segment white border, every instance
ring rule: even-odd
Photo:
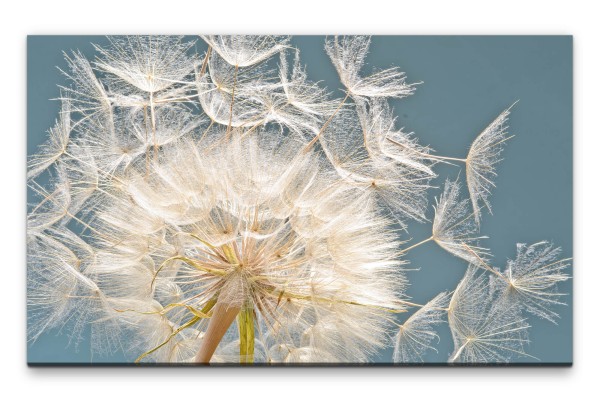
[[[41,3],[11,2],[4,5],[0,19],[0,78],[1,88],[0,158],[2,213],[2,263],[0,267],[0,342],[2,394],[29,399],[70,399],[99,400],[148,398],[155,400],[252,398],[296,400],[311,398],[340,400],[349,398],[386,399],[525,399],[529,397],[542,400],[574,398],[593,385],[597,382],[600,342],[598,338],[599,316],[595,294],[600,292],[600,265],[595,256],[598,221],[599,159],[597,153],[600,148],[597,116],[600,112],[599,21],[591,1],[542,1],[506,0],[501,2],[412,0],[411,4],[397,0],[330,1],[322,0],[276,1],[198,0],[185,3],[176,1],[130,2],[123,0],[105,0],[94,2],[53,0]],[[24,271],[26,38],[27,34],[208,33],[281,33],[304,34],[360,33],[383,34],[574,34],[575,84],[575,253],[574,257],[575,275],[575,360],[573,368],[523,368],[451,369],[447,368],[399,369],[386,368],[238,369],[27,368],[25,362],[25,279]]]

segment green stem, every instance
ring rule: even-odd
[[[237,317],[237,322],[240,341],[240,363],[253,363],[254,359],[255,331],[254,324],[254,311],[251,305],[247,304],[239,313]]]

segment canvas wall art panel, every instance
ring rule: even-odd
[[[27,189],[27,356],[29,365],[81,364],[177,365],[392,365],[568,365],[572,364],[572,163],[572,38],[568,36],[148,36],[29,36],[27,46]]]

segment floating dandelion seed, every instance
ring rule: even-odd
[[[202,57],[195,56],[193,43],[180,37],[110,37],[108,47],[95,47],[100,56],[92,64],[79,52],[66,57],[71,86],[61,88],[62,109],[45,145],[28,161],[28,186],[39,197],[28,213],[28,336],[32,342],[51,329],[69,330],[72,343],[78,343],[89,327],[93,354],[125,353],[131,361],[179,363],[367,363],[384,347],[394,347],[393,362],[410,363],[423,361],[435,345],[436,328],[446,317],[456,346],[450,363],[504,362],[525,354],[527,324],[521,314],[526,311],[555,322],[558,314],[549,308],[561,303],[556,284],[566,279],[567,260],[557,260],[558,250],[548,244],[518,245],[517,259],[509,262],[504,272],[488,266],[489,252],[478,246],[481,203],[489,209],[489,195],[506,132],[507,110],[476,138],[465,160],[440,156],[398,127],[388,99],[409,96],[416,89],[396,67],[362,76],[370,37],[331,38],[324,43],[347,94],[343,99],[331,99],[327,91],[309,80],[296,49],[292,65],[288,64],[289,37],[260,36],[203,36],[209,47]],[[408,251],[430,240],[471,264],[455,292],[443,292],[424,305],[412,303],[406,293],[408,282],[403,269]],[[436,204],[431,238],[400,249],[408,221],[426,221],[428,193],[436,164],[442,161],[465,161],[471,202],[460,199],[460,182],[448,180]],[[279,67],[272,65],[279,54]]]
[[[570,279],[564,271],[569,265],[571,259],[557,259],[562,249],[553,247],[549,242],[541,242],[533,245],[517,244],[517,255],[515,260],[509,260],[503,274],[502,280],[497,280],[506,298],[511,302],[521,305],[529,312],[539,317],[556,323],[556,319],[560,316],[551,309],[557,305],[565,305],[559,300],[564,294],[557,292],[557,283]]]
[[[127,83],[144,92],[153,93],[161,91],[176,83],[180,83],[194,68],[194,59],[188,56],[188,50],[193,46],[193,42],[182,42],[182,37],[160,36],[130,36],[126,37],[109,37],[110,48],[95,47],[100,54],[100,58],[96,64],[100,70],[108,72],[107,79],[108,85],[116,92],[121,92],[117,87]]]
[[[246,67],[254,65],[263,61],[283,50],[288,46],[289,38],[285,36],[236,35],[205,35],[201,37],[225,60],[232,66],[242,67]]]
[[[48,131],[48,141],[39,148],[39,153],[32,156],[28,162],[29,169],[27,175],[28,178],[33,178],[45,170],[66,152],[71,130],[71,119],[70,115],[71,109],[70,101],[66,100],[62,102],[62,108],[59,119],[56,121],[55,126]]]
[[[443,248],[454,255],[463,259],[472,264],[480,264],[487,254],[487,250],[478,246],[478,241],[487,237],[474,235],[478,232],[478,228],[475,218],[475,213],[469,209],[469,199],[460,200],[460,184],[458,180],[454,181],[447,180],[445,184],[443,192],[436,204],[431,239]]]
[[[406,84],[406,75],[396,67],[376,72],[366,77],[361,77],[360,72],[365,62],[370,43],[370,37],[364,36],[345,36],[336,38],[326,41],[325,50],[330,57],[340,77],[341,81],[350,95],[359,97],[376,98],[402,98],[411,95],[415,89],[414,85]]]
[[[446,314],[449,297],[448,293],[441,293],[434,298],[415,312],[400,326],[395,338],[395,344],[393,357],[393,361],[399,363],[412,363],[421,361],[426,351],[435,349],[431,344],[438,336],[434,330],[435,326],[444,322],[443,316]]]
[[[432,159],[425,153],[427,149],[419,145],[417,141],[413,136],[395,127],[395,117],[387,101],[380,99],[374,99],[369,102],[359,102],[358,111],[363,133],[364,145],[372,158],[383,164],[388,164],[392,161],[397,164],[410,168],[422,173],[424,177],[434,177],[435,173],[431,170]]]
[[[488,210],[491,211],[491,206],[488,199],[494,186],[493,180],[496,175],[495,166],[500,160],[500,155],[504,148],[504,144],[510,137],[507,133],[507,123],[510,112],[510,108],[501,113],[473,142],[469,150],[466,160],[466,167],[467,183],[471,198],[476,222],[479,224],[481,219],[480,210],[480,203],[483,203]]]
[[[493,289],[489,284],[489,277],[478,268],[471,265],[452,296],[448,309],[448,320],[454,341],[455,349],[449,360],[452,363],[480,363],[507,362],[513,355],[531,357],[523,351],[523,346],[527,341],[526,330],[530,327],[520,313],[520,308],[516,304],[505,302],[495,294]]]
[[[475,222],[479,225],[481,220],[481,208],[486,207],[491,213],[491,206],[488,199],[494,186],[494,179],[496,175],[495,166],[501,160],[500,156],[504,148],[505,142],[511,138],[507,132],[507,124],[510,108],[505,110],[484,130],[474,140],[465,159],[433,155],[410,146],[404,141],[395,139],[390,137],[386,139],[404,151],[409,153],[413,152],[418,157],[449,163],[461,162],[466,164],[466,178],[472,204]]]

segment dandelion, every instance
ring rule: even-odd
[[[456,346],[450,363],[506,362],[517,356],[526,357],[526,312],[554,321],[559,315],[549,308],[561,304],[556,284],[566,279],[567,260],[557,260],[559,251],[546,243],[518,246],[517,259],[509,262],[505,271],[488,266],[491,254],[479,245],[480,207],[489,206],[490,187],[506,132],[507,110],[475,140],[466,159],[440,157],[398,126],[388,99],[409,96],[416,89],[396,67],[362,76],[370,41],[368,37],[336,37],[324,43],[346,93],[344,99],[333,99],[327,90],[309,80],[298,50],[292,48],[293,64],[289,60],[289,37],[253,36],[202,36],[209,49],[199,57],[192,42],[180,37],[110,37],[108,47],[95,46],[99,56],[91,63],[80,53],[66,55],[70,85],[61,88],[61,112],[46,142],[28,162],[28,186],[37,196],[28,213],[28,338],[33,341],[52,329],[67,330],[74,345],[89,331],[94,354],[121,352],[136,363],[369,363],[381,349],[394,347],[393,362],[412,363],[423,361],[435,347],[437,325],[448,323]],[[444,291],[422,306],[410,301],[405,267],[408,251],[431,240],[471,265],[455,291]],[[403,248],[409,222],[427,222],[428,193],[436,164],[446,161],[465,161],[471,202],[460,199],[460,181],[447,181],[435,207],[431,238]]]
[[[473,142],[468,153],[466,161],[466,170],[467,180],[476,222],[480,224],[480,203],[483,203],[488,210],[491,211],[490,203],[488,200],[492,187],[494,187],[493,179],[496,175],[495,170],[495,165],[501,160],[500,155],[503,150],[504,144],[510,137],[507,133],[507,122],[510,112],[510,108],[501,113]]]
[[[478,241],[487,237],[475,235],[479,229],[475,220],[475,212],[470,210],[468,206],[468,200],[459,200],[460,192],[460,184],[457,179],[455,182],[447,180],[445,184],[443,192],[436,204],[435,215],[433,223],[431,239],[443,248],[452,254],[463,259],[472,264],[477,265],[484,261],[481,259],[487,255],[487,250],[478,246]]]
[[[448,320],[454,341],[455,349],[448,362],[476,363],[507,362],[512,355],[523,356],[529,356],[523,350],[523,346],[527,342],[526,331],[529,326],[521,315],[520,310],[516,305],[504,302],[498,298],[493,289],[489,284],[489,277],[481,272],[477,267],[471,265],[452,296],[448,309]]]
[[[226,334],[237,315],[246,318],[236,341],[243,344],[242,362],[254,361],[254,355],[248,354],[249,344],[254,342],[254,330],[265,340],[264,362],[296,360],[298,350],[318,344],[319,362],[364,361],[383,343],[390,316],[401,307],[397,299],[403,290],[404,281],[395,258],[397,243],[386,219],[377,215],[373,207],[343,188],[328,191],[332,178],[318,170],[319,160],[315,154],[299,152],[301,144],[291,140],[268,147],[272,133],[262,132],[247,139],[233,139],[207,151],[192,143],[183,141],[168,150],[145,179],[144,164],[129,167],[126,173],[111,176],[101,189],[102,200],[93,212],[91,241],[95,244],[96,261],[82,275],[91,274],[97,293],[88,297],[105,300],[107,313],[120,312],[127,322],[132,314],[137,328],[150,331],[160,316],[172,330],[149,336],[140,344],[139,361],[163,359],[159,349],[176,349],[190,338],[180,336],[182,326],[201,330],[203,339],[194,361],[208,362],[217,348],[217,359],[231,360]],[[174,357],[185,354],[168,352],[170,362],[185,362]],[[318,198],[305,196],[312,191],[321,192]],[[288,154],[301,155],[290,163]],[[306,180],[302,175],[313,170]],[[289,355],[279,350],[284,345]],[[107,325],[105,320],[93,325]]]
[[[96,48],[100,54],[100,59],[96,64],[99,69],[110,73],[107,77],[107,82],[117,92],[121,92],[113,86],[121,86],[126,83],[144,92],[153,93],[161,91],[182,80],[186,76],[194,69],[194,59],[188,56],[187,52],[194,42],[181,42],[182,37],[160,36],[129,36],[109,38],[110,47],[105,49],[97,46]]]
[[[57,182],[52,189],[47,190],[37,184],[35,188],[40,195],[41,199],[28,215],[27,220],[28,236],[41,234],[47,229],[57,224],[61,224],[65,218],[68,218],[68,211],[72,201],[71,194],[68,182]],[[59,177],[64,177],[66,169],[61,169],[55,174]]]
[[[558,283],[570,279],[564,271],[569,265],[570,259],[557,259],[562,249],[553,247],[549,242],[541,242],[532,245],[522,244],[517,244],[517,255],[515,260],[509,260],[498,284],[502,289],[504,295],[509,301],[520,305],[529,312],[539,317],[555,323],[559,315],[551,308],[557,305],[565,305],[560,300],[561,296],[566,295],[558,292],[556,287]]]
[[[242,67],[246,67],[254,65],[269,58],[287,47],[289,38],[284,36],[269,36],[247,35],[205,35],[201,37],[225,60],[232,66]]]
[[[212,55],[208,63],[208,72],[203,76],[198,76],[197,80],[198,96],[203,109],[212,120],[219,124],[237,127],[247,124],[252,121],[258,120],[261,110],[261,106],[254,97],[256,91],[261,89],[264,83],[260,79],[260,71],[234,68],[218,55]]]
[[[79,337],[89,318],[100,315],[103,300],[100,296],[99,288],[94,281],[83,273],[89,265],[94,253],[89,245],[67,230],[58,230],[54,229],[47,231],[46,235],[30,236],[28,243],[29,255],[28,283],[30,295],[28,299],[29,312],[32,316],[31,323],[28,327],[29,335],[33,339],[37,338],[49,327],[56,325],[60,327],[71,326],[71,338]],[[79,255],[75,254],[75,249],[79,251]]]
[[[39,153],[30,158],[28,163],[29,167],[27,178],[33,178],[45,170],[57,160],[66,150],[68,143],[71,130],[71,122],[70,115],[71,103],[67,100],[62,102],[62,108],[59,119],[56,121],[55,126],[48,131],[48,141],[39,148]]]
[[[392,161],[396,164],[412,169],[423,174],[423,177],[434,177],[435,173],[431,170],[432,160],[427,153],[427,148],[419,145],[417,140],[413,135],[395,127],[396,121],[393,111],[385,100],[373,99],[368,102],[361,102],[358,109],[363,135],[364,145],[371,158],[379,161],[384,164]]]
[[[86,124],[94,126],[94,128],[105,130],[107,135],[114,135],[114,125],[112,106],[112,102],[107,93],[104,84],[101,83],[96,75],[90,62],[79,52],[74,52],[71,56],[64,54],[69,68],[68,72],[63,70],[63,74],[71,81],[72,86],[60,87],[64,92],[64,96],[60,98],[64,105],[69,102],[72,104],[72,112],[78,112],[88,117],[79,121],[79,124]]]
[[[447,305],[449,298],[449,294],[445,293],[441,293],[435,297],[425,305],[415,312],[400,326],[395,338],[395,344],[393,357],[393,361],[399,363],[412,363],[423,360],[423,356],[427,350],[436,350],[431,344],[438,336],[434,330],[434,327],[444,322],[443,317],[447,310]]]
[[[466,164],[466,177],[472,205],[475,222],[479,225],[481,221],[481,208],[485,206],[491,213],[491,206],[488,200],[494,185],[494,179],[496,175],[495,166],[501,160],[500,156],[504,148],[505,142],[511,138],[507,132],[507,124],[510,107],[504,111],[475,138],[465,159],[435,155],[411,147],[404,142],[389,138],[387,140],[401,149],[405,152],[414,152],[417,157],[428,158],[434,161],[449,163],[461,162]]]
[[[262,119],[252,126],[262,125],[273,122],[285,127],[296,134],[302,136],[306,136],[319,131],[323,120],[333,114],[337,106],[336,102],[328,98],[328,92],[315,83],[308,81],[306,72],[300,62],[300,52],[295,50],[293,66],[291,72],[285,51],[280,53],[279,77],[282,91],[259,91],[259,100],[264,110]]]
[[[319,141],[325,154],[340,176],[344,177],[345,181],[374,197],[382,208],[392,215],[396,223],[405,228],[408,221],[426,221],[425,212],[427,208],[427,191],[433,175],[413,167],[413,163],[407,164],[382,154],[377,157],[372,157],[366,147],[362,127],[355,122],[360,120],[356,111],[345,111],[339,113]]]
[[[336,36],[333,40],[326,40],[325,49],[332,61],[339,75],[342,82],[347,89],[349,94],[357,97],[380,98],[386,98],[390,97],[401,98],[411,95],[415,90],[414,85],[406,84],[406,79],[405,74],[395,67],[380,71],[375,72],[367,77],[361,77],[360,72],[364,64],[370,43],[370,38],[366,36],[346,36],[340,38]]]

